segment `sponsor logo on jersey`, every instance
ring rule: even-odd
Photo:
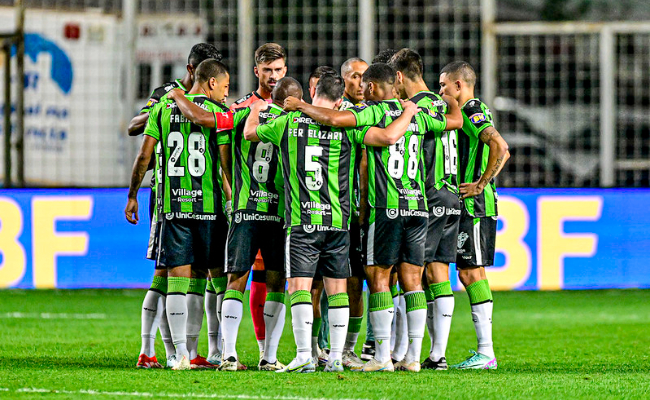
[[[443,107],[447,106],[447,103],[445,101],[441,100],[437,100],[432,102],[432,106],[437,107]]]
[[[399,210],[400,212],[400,216],[405,217],[413,217],[411,216],[418,217],[423,217],[428,218],[428,214],[426,211],[412,210]]]
[[[319,125],[321,124],[311,118],[307,117],[294,117],[293,119],[293,123],[302,123],[314,125]]]
[[[396,219],[399,214],[399,210],[395,209],[386,209],[386,214],[389,219]]]
[[[281,222],[281,218],[279,216],[275,215],[264,214],[252,213],[238,213],[237,215],[241,217],[245,221],[266,221]]]
[[[237,224],[241,223],[242,219],[242,214],[240,213],[235,213],[235,217],[234,219]]]
[[[457,245],[458,249],[460,249],[462,248],[469,237],[469,235],[465,232],[460,232],[458,235],[458,241]]]
[[[486,121],[487,118],[486,118],[485,114],[481,113],[475,113],[469,117],[470,121],[475,124],[485,121]]]
[[[166,213],[166,217],[169,221],[173,218],[182,219],[202,220],[209,221],[213,221],[217,220],[217,214],[197,214],[189,212],[176,212],[174,213]]]
[[[436,206],[438,207],[433,207],[433,215],[436,217],[442,217],[445,213],[445,207],[443,206]]]
[[[386,110],[385,113],[386,116],[394,117],[398,117],[402,114],[402,110]]]
[[[149,99],[149,101],[147,102],[145,107],[147,108],[150,107],[156,103],[157,101],[153,99]]]
[[[313,233],[315,230],[316,226],[314,225],[303,225],[303,231],[306,233]]]

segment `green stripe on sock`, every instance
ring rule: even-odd
[[[217,294],[220,294],[225,292],[227,287],[227,277],[220,277],[216,278],[211,278],[214,289]]]
[[[348,333],[359,333],[361,330],[362,323],[363,319],[363,317],[350,317],[349,320],[348,329]]]
[[[322,321],[322,318],[315,318],[313,319],[312,332],[312,337],[318,337],[319,335],[321,325]]]
[[[434,301],[433,287],[431,286],[427,286],[424,290],[426,302],[428,303]]]
[[[155,290],[161,293],[166,294],[167,292],[167,285],[168,285],[166,277],[156,276],[154,276],[152,282],[151,286],[150,288]]]
[[[406,310],[407,313],[415,310],[422,309],[427,309],[425,295],[423,291],[413,291],[405,294]]]
[[[469,296],[470,304],[475,304],[493,300],[492,294],[487,280],[481,280],[471,284],[466,287],[466,290]]]
[[[280,303],[284,303],[285,301],[285,294],[280,292],[267,292],[266,301],[271,301]]]
[[[190,282],[190,278],[182,277],[168,277],[168,293],[187,293],[189,286]]]
[[[201,294],[202,295],[206,294],[205,293],[207,283],[207,279],[190,278],[190,284],[188,290],[188,292]]]
[[[339,293],[329,296],[328,297],[328,305],[330,308],[341,307],[348,307],[349,305],[349,298],[347,293]]]
[[[227,299],[235,299],[243,302],[243,293],[237,290],[226,290],[224,297],[224,301]]]
[[[310,303],[311,305],[311,295],[309,291],[305,290],[299,290],[291,294],[290,301],[291,305],[293,305],[299,303]]]
[[[215,292],[215,288],[214,287],[211,279],[208,279],[207,282],[206,287],[206,291],[213,292]]]
[[[369,312],[379,311],[387,309],[393,308],[393,304],[392,297],[390,292],[380,292],[376,293],[371,293],[369,300]]]
[[[394,286],[390,286],[390,291],[391,297],[395,297],[399,294],[399,290],[397,286],[398,285],[392,285]]]
[[[450,281],[444,281],[446,282],[437,283],[430,285],[431,291],[435,299],[441,296],[446,296],[453,295],[453,291],[452,290]]]
[[[399,293],[400,295],[404,295],[404,292],[402,288],[400,286]]]

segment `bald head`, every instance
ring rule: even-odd
[[[465,82],[469,88],[474,88],[477,79],[475,71],[469,63],[465,61],[456,61],[446,65],[441,71],[440,75],[445,74],[453,81],[456,80],[461,80]]]
[[[275,87],[272,92],[272,96],[273,102],[277,105],[282,106],[286,98],[290,96],[302,99],[303,95],[302,87],[300,83],[295,79],[290,77],[284,77],[278,81]]]
[[[355,64],[362,64],[366,66],[367,68],[367,63],[362,59],[358,57],[354,57],[347,60],[342,64],[341,69],[341,76],[345,78],[347,74],[348,75],[351,74],[355,69]]]

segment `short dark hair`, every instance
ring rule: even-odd
[[[341,67],[341,76],[345,76],[349,71],[351,69],[351,65],[354,63],[359,62],[366,63],[366,61],[358,57],[353,57],[351,58],[350,58],[345,61],[344,62]]]
[[[228,69],[224,64],[219,61],[215,59],[208,59],[203,61],[196,67],[195,76],[195,80],[200,83],[206,82],[210,80],[210,78],[219,76],[228,73]]]
[[[255,52],[255,61],[256,65],[264,63],[269,63],[279,59],[284,59],[286,64],[287,55],[284,48],[276,43],[266,43],[258,48]]]
[[[223,58],[221,53],[214,45],[207,43],[200,43],[193,46],[188,57],[188,64],[196,68],[203,61],[207,59],[214,59],[220,62]]]
[[[278,80],[272,92],[272,97],[273,101],[279,103],[283,103],[287,97],[292,96],[297,98],[302,99],[303,93],[302,87],[300,83],[295,79],[291,77],[284,77]]]
[[[391,58],[397,51],[393,49],[384,49],[377,54],[372,61],[372,63],[383,63],[388,64]]]
[[[383,63],[372,63],[364,73],[361,79],[366,82],[385,83],[392,85],[395,83],[396,78],[396,74],[394,69],[390,65]]]
[[[341,99],[344,93],[345,88],[345,84],[343,79],[340,75],[336,74],[324,74],[319,80],[316,87],[316,92],[315,97],[322,97],[330,101],[336,102],[337,100]]]
[[[314,78],[320,79],[323,75],[328,74],[337,74],[337,73],[332,67],[328,66],[319,66],[310,74],[309,79],[310,81],[313,77]]]
[[[476,83],[477,76],[475,71],[469,63],[465,61],[455,61],[448,64],[441,70],[440,74],[444,73],[454,77],[455,78],[459,78],[467,83],[469,87],[474,87]]]
[[[421,56],[414,50],[407,48],[403,48],[394,54],[389,63],[395,70],[400,72],[409,79],[413,81],[417,81],[421,79],[423,75],[423,62]]]

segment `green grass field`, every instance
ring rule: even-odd
[[[237,372],[151,370],[135,370],[140,344],[140,309],[145,290],[0,291],[0,397],[21,399],[36,398],[127,398],[141,396],[160,398],[170,397],[251,399],[343,399],[499,398],[650,398],[650,290],[543,292],[495,292],[494,339],[499,366],[498,371],[423,371],[419,373],[367,374],[345,372],[340,374],[324,373],[294,375],[253,371]],[[466,293],[456,293],[456,307],[447,356],[450,363],[460,362],[476,344]],[[256,366],[258,354],[250,317],[245,317],[241,327],[238,348],[241,361],[250,367]],[[295,349],[288,316],[279,356],[284,363],[292,360]],[[203,331],[200,350],[204,356],[207,351],[207,337]],[[423,353],[428,354],[429,342],[425,337]],[[165,353],[160,342],[157,349],[161,357]],[[72,315],[95,318],[73,320]]]

